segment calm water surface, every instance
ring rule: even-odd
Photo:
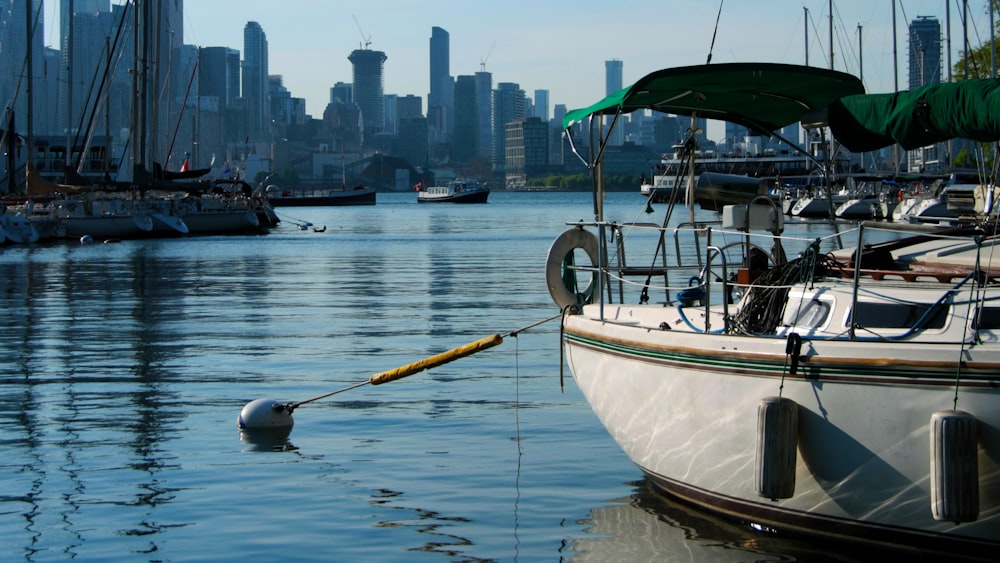
[[[0,247],[0,453],[0,561],[98,560],[181,561],[231,560],[412,561],[709,561],[856,560],[859,554],[757,531],[745,523],[716,518],[650,494],[641,474],[609,438],[567,374],[561,391],[557,321],[541,324],[491,349],[388,385],[364,386],[298,408],[292,435],[276,444],[241,437],[235,421],[245,403],[261,397],[295,402],[365,381],[372,374],[397,367],[495,333],[507,334],[559,313],[545,290],[543,267],[548,246],[567,221],[593,218],[587,194],[496,193],[482,206],[417,206],[412,194],[380,194],[376,207],[280,208],[283,224],[265,236],[185,238],[86,245],[63,243],[26,247]],[[637,194],[611,195],[608,217],[659,221],[663,215],[646,216]],[[327,230],[298,229],[305,221]]]

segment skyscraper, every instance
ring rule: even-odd
[[[353,66],[353,100],[362,112],[363,131],[365,135],[364,143],[370,143],[369,136],[383,131],[385,127],[385,120],[383,82],[383,64],[388,59],[384,52],[367,49],[359,49],[353,51],[348,58]]]
[[[429,69],[430,73],[430,91],[428,97],[428,110],[430,111],[434,108],[442,108],[447,129],[451,129],[454,122],[454,81],[450,74],[450,34],[442,28],[435,26],[432,30],[432,34],[429,41],[430,51]]]
[[[483,70],[475,74],[478,120],[478,157],[488,160],[493,156],[492,148],[493,143],[492,128],[492,74]]]
[[[492,116],[492,127],[493,155],[492,166],[494,170],[504,170],[506,157],[506,124],[513,121],[526,117],[526,98],[525,93],[517,83],[498,83],[497,89],[493,91]]]
[[[255,21],[248,21],[244,29],[244,48],[242,68],[242,96],[245,100],[245,106],[247,110],[247,133],[254,139],[261,140],[267,132],[270,121],[270,94],[268,72],[268,44],[266,36],[261,26]]]
[[[233,100],[240,96],[240,51],[226,47],[201,47],[199,51],[198,79],[199,85],[199,97],[217,97],[217,104],[220,109],[228,108]]]
[[[534,92],[534,98],[535,108],[534,117],[539,117],[544,122],[548,122],[549,118],[549,91],[546,89],[536,89]]]
[[[454,130],[451,145],[451,153],[452,159],[455,163],[466,164],[479,155],[478,147],[479,143],[479,127],[478,98],[476,90],[476,77],[469,75],[459,75],[455,83],[455,113]]]
[[[30,3],[32,21],[39,19],[34,26],[36,30],[31,42],[32,52],[31,68],[33,77],[35,127],[38,127],[38,121],[46,112],[41,111],[41,89],[43,85],[40,80],[44,67],[45,54],[42,32],[45,28],[42,0],[33,0],[29,3],[22,0],[0,0],[0,59],[0,95],[5,102],[12,100],[17,81],[25,67],[28,43],[27,7]],[[22,131],[26,130],[27,104],[25,89],[26,84],[22,83],[20,94],[17,98],[17,105],[14,109],[16,117],[15,127]],[[4,123],[0,127],[6,129],[8,124]]]
[[[940,23],[936,18],[927,16],[919,16],[909,25],[909,88],[914,89],[932,83],[937,83],[941,81],[942,73],[942,48]]]
[[[605,95],[610,95],[620,91],[623,87],[623,64],[621,60],[613,59],[605,61],[606,79],[606,90]],[[615,146],[620,146],[624,142],[626,126],[624,120],[618,120],[620,121],[613,131],[609,140],[609,144]]]
[[[605,61],[606,73],[606,90],[605,95],[610,95],[620,91],[623,87],[623,64],[621,60],[613,59]]]
[[[941,82],[942,72],[942,47],[940,23],[935,17],[919,16],[909,24],[909,89],[914,89],[929,84]],[[949,159],[946,144],[937,144],[907,152],[908,169],[913,172],[925,172],[936,168]]]

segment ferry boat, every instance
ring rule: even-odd
[[[458,179],[449,182],[443,186],[424,187],[418,183],[417,192],[417,203],[487,203],[490,191],[485,185],[476,180]]]

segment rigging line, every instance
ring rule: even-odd
[[[519,359],[519,340],[518,341],[515,336],[515,356],[514,360],[515,364],[515,401],[514,405],[515,423],[515,441],[517,445],[518,455],[522,455],[520,423],[519,415],[520,399],[520,382]]]
[[[706,64],[711,64],[712,54],[713,50],[721,16],[724,0],[720,0],[720,3],[718,11],[712,38]]]
[[[515,417],[515,440],[517,448],[517,457],[515,479],[514,522],[514,528],[515,550],[519,550],[520,541],[518,533],[519,527],[519,507],[521,495],[520,486],[520,482],[523,452],[521,442],[521,437],[519,416],[520,394],[519,349],[519,341],[515,341],[515,403],[514,407]]]
[[[976,245],[976,254],[975,263],[972,276],[973,280],[969,287],[970,297],[966,306],[965,321],[963,324],[963,336],[961,340],[956,363],[956,368],[954,392],[953,397],[953,410],[957,410],[958,406],[958,398],[963,360],[966,350],[966,343],[968,339],[968,331],[971,329],[969,321],[974,307],[974,301],[977,291],[977,286],[981,285],[976,278],[984,275],[981,269],[982,238],[978,236],[974,238]],[[982,283],[983,287],[981,291],[985,292],[985,285],[989,283],[989,278],[987,274]],[[978,321],[976,331],[978,334]]]

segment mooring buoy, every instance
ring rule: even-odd
[[[287,409],[286,404],[273,399],[256,399],[244,406],[237,420],[238,428],[245,430],[272,430],[286,428],[290,429],[294,426],[291,410]]]

